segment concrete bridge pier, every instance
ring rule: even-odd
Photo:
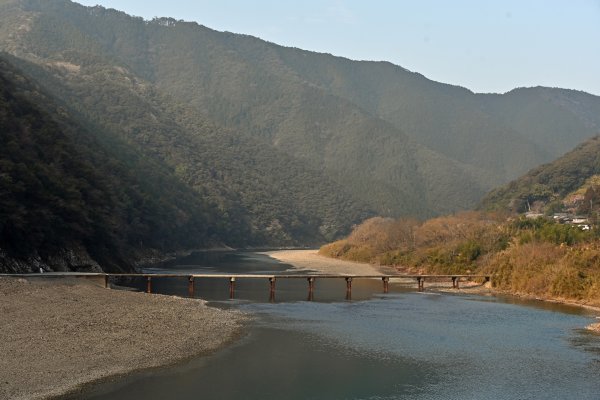
[[[383,293],[388,293],[389,291],[389,277],[384,277],[382,278],[383,286]]]
[[[456,289],[459,289],[459,284],[460,278],[458,277],[452,277],[452,287]]]
[[[270,277],[269,280],[269,285],[270,289],[269,296],[269,300],[270,302],[274,302],[275,300],[275,286],[276,278],[274,277]]]
[[[346,282],[346,300],[351,300],[352,294],[352,277],[347,277],[345,278]]]
[[[194,298],[195,294],[195,287],[194,276],[189,276],[188,279],[188,297],[193,298]]]
[[[308,296],[308,301],[313,301],[314,299],[314,290],[315,278],[313,277],[308,277],[307,279],[309,287]]]
[[[235,283],[236,279],[235,277],[231,277],[230,276],[229,281],[230,299],[234,299],[235,295]]]
[[[424,290],[424,283],[425,279],[423,277],[419,276],[415,279],[417,279],[418,286],[418,290],[419,292],[423,292]]]

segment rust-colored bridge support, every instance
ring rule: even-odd
[[[104,276],[104,288],[109,288],[109,276],[110,275],[106,274]]]
[[[460,288],[459,287],[459,286],[458,282],[459,278],[455,276],[453,276],[452,278],[451,276],[452,282],[452,287],[456,289]]]
[[[236,279],[235,277],[231,277],[230,276],[229,281],[230,299],[234,299],[235,295],[235,283]]]
[[[188,279],[188,297],[193,298],[194,298],[195,294],[195,287],[194,276],[189,276]]]
[[[309,287],[308,294],[308,301],[313,301],[314,297],[314,292],[315,278],[313,277],[308,277],[307,279]]]
[[[146,289],[146,293],[152,293],[152,277],[148,276],[147,277],[147,282]]]
[[[388,293],[389,291],[389,277],[384,277],[382,278],[383,284],[383,293]]]
[[[345,278],[346,282],[346,300],[351,300],[352,294],[352,282],[353,278],[351,277],[347,277]]]
[[[420,276],[419,276],[415,279],[417,279],[418,287],[418,291],[420,292],[424,291],[424,278]]]
[[[275,287],[276,279],[275,277],[271,277],[269,278],[270,290],[269,301],[272,302],[276,301],[275,300]]]

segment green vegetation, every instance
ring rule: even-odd
[[[323,246],[319,254],[343,259],[394,266],[406,272],[442,274],[480,273],[493,275],[492,283],[496,288],[513,293],[549,298],[559,298],[600,304],[600,230],[598,226],[586,232],[574,225],[560,224],[548,219],[507,218],[492,214],[469,212],[428,220],[422,223],[411,220],[396,220],[377,217],[368,220],[359,226],[345,239]]]
[[[361,62],[274,45],[249,36],[217,32],[196,24],[162,17],[147,21],[100,7],[87,8],[68,1],[14,0],[3,5],[0,47],[21,59],[20,67],[44,84],[49,91],[94,123],[120,135],[144,153],[168,164],[184,180],[230,210],[238,209],[260,237],[304,243],[310,232],[316,241],[346,231],[360,214],[427,217],[473,207],[487,190],[556,155],[598,131],[600,99],[577,92],[548,89],[514,91],[508,96],[476,95],[462,88],[437,83],[388,63]],[[530,134],[539,117],[561,115],[567,126],[547,122],[548,137]],[[334,210],[341,200],[351,216],[343,221]],[[311,184],[292,187],[295,176],[310,176]],[[220,152],[220,171],[204,160]],[[215,177],[235,175],[236,189]],[[530,103],[537,112],[529,118],[520,111]],[[255,180],[261,180],[266,190],[255,190]],[[302,215],[281,216],[290,210],[300,210]],[[304,233],[300,237],[293,226],[300,224]],[[324,210],[323,204],[332,204],[334,209]],[[275,236],[268,232],[280,225]],[[310,195],[301,192],[312,187]]]
[[[103,136],[103,142],[73,120],[67,111],[60,107],[37,86],[4,60],[0,60],[0,123],[2,127],[0,153],[0,248],[11,257],[22,258],[37,254],[46,259],[74,245],[83,246],[91,256],[109,270],[127,269],[136,250],[153,249],[164,251],[220,243],[227,232],[222,228],[224,217],[197,194],[182,184],[164,169],[115,141],[107,147],[108,136]],[[152,169],[152,174],[141,173]]]
[[[528,206],[548,214],[561,211],[565,208],[571,208],[573,212],[597,215],[600,205],[600,190],[598,190],[596,175],[600,175],[600,137],[594,137],[579,145],[573,150],[549,164],[540,166],[532,170],[522,177],[490,192],[482,201],[479,207],[484,210],[503,210],[517,212],[524,212],[528,210]],[[580,203],[574,203],[573,195],[581,195]],[[593,209],[590,209],[590,200]]]

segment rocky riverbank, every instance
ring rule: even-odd
[[[31,254],[27,257],[20,259],[9,256],[4,250],[0,249],[0,273],[16,274],[27,273],[35,273],[53,271],[102,272],[102,268],[89,254],[86,249],[81,246],[73,246],[61,250],[49,257],[43,258],[37,253]]]
[[[207,307],[204,301],[200,300],[105,289],[92,282],[79,280],[57,279],[48,280],[0,278],[0,392],[0,399],[45,399],[74,391],[85,384],[139,370],[167,365],[213,351],[232,341],[241,334],[243,323],[248,317],[241,313]]]

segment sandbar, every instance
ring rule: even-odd
[[[308,250],[284,250],[270,251],[262,253],[278,260],[283,263],[292,265],[297,270],[310,271],[323,274],[344,275],[383,275],[395,273],[393,268],[371,264],[335,259],[319,255],[317,250],[312,249]]]

